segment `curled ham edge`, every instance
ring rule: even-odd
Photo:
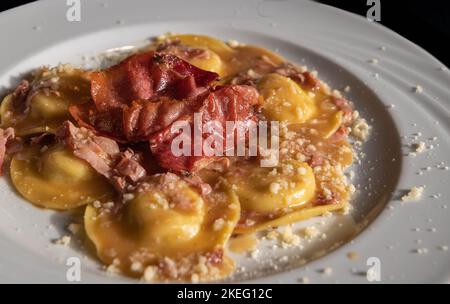
[[[147,174],[145,168],[140,164],[138,159],[133,151],[129,149],[123,152],[121,152],[117,142],[109,138],[95,135],[92,131],[82,127],[78,129],[72,122],[66,121],[58,130],[56,136],[65,146],[72,150],[75,156],[86,161],[93,169],[108,179],[115,187],[120,192],[124,192],[128,185],[133,185],[143,179]]]
[[[148,176],[147,171],[141,163],[141,161],[134,152],[130,149],[121,152],[116,141],[109,138],[95,135],[93,131],[82,127],[78,129],[71,121],[66,121],[58,130],[56,135],[59,141],[72,150],[75,156],[85,161],[96,171],[108,179],[120,194],[128,191],[132,191]],[[187,183],[198,189],[201,195],[208,195],[212,190],[210,186],[202,181],[200,177],[196,176],[188,176],[183,178]]]
[[[3,164],[5,159],[7,146],[7,143],[11,140],[15,138],[15,132],[13,128],[10,127],[6,129],[0,129],[0,175],[4,174],[3,173]]]

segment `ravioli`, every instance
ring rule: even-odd
[[[345,119],[345,115],[343,111],[338,108],[335,104],[331,102],[331,100],[328,96],[318,93],[314,95],[314,100],[320,109],[318,109],[316,114],[313,119],[308,120],[307,122],[303,124],[304,127],[309,128],[316,130],[319,136],[323,138],[327,139],[334,135],[338,130],[344,123]]]
[[[230,60],[234,52],[232,48],[222,41],[211,37],[200,35],[183,34],[185,35],[174,35],[170,36],[170,39],[176,39],[180,41],[182,45],[190,46],[190,47],[207,49],[213,52],[225,60]]]
[[[192,58],[188,58],[187,61],[196,66],[200,68],[205,70],[210,71],[217,73],[222,76],[224,73],[224,62],[230,59],[234,51],[231,48],[221,41],[210,37],[197,35],[175,35],[170,37],[172,39],[178,40],[182,43],[180,44],[190,47],[202,50],[205,52],[198,56],[193,56]]]
[[[280,121],[289,123],[290,124],[298,124],[303,123],[313,117],[317,111],[315,103],[299,85],[289,78],[278,74],[268,74],[262,78],[258,85],[258,89],[264,100],[262,107],[263,112],[268,120]]]
[[[14,156],[11,162],[10,173],[12,182],[17,191],[27,200],[40,207],[52,209],[63,210],[71,209],[99,200],[105,201],[113,198],[114,194],[114,190],[104,177],[95,172],[87,163],[77,158],[68,150],[58,143],[46,149],[38,146],[28,147]]]
[[[86,102],[90,99],[90,86],[89,73],[80,70],[67,67],[63,69],[42,70],[30,84],[31,88],[29,93],[31,98],[29,106],[25,113],[21,113],[14,109],[12,99],[12,94],[7,95],[1,104],[0,108],[1,128],[13,127],[18,136],[24,136],[36,134],[44,132],[53,133],[65,121],[70,119],[70,115],[68,109],[71,104],[78,104]]]
[[[238,200],[234,193],[224,190],[209,196],[202,197],[184,181],[173,174],[169,173],[150,177],[133,195],[119,215],[90,206],[86,209],[85,218],[85,226],[87,234],[96,247],[98,255],[103,262],[108,265],[115,263],[122,272],[136,276],[141,276],[145,268],[158,265],[163,259],[169,259],[175,263],[182,263],[183,259],[200,254],[208,255],[222,249],[231,235],[240,215],[240,208]],[[223,263],[217,263],[215,270],[215,278],[220,278],[230,273],[232,264],[225,256]],[[178,274],[174,279],[186,279],[186,274]],[[159,270],[158,279],[163,280],[165,275]],[[142,266],[133,270],[132,263]]]
[[[243,214],[250,214],[258,220],[248,226],[257,226],[258,230],[264,228],[271,227],[278,218],[283,217],[288,214],[294,213],[306,206],[315,197],[316,189],[315,177],[312,169],[308,164],[293,160],[282,162],[278,168],[268,168],[260,167],[255,163],[240,164],[236,169],[229,172],[226,176],[226,181],[229,186],[238,196],[241,208]],[[235,232],[241,233],[245,231],[249,231],[253,228],[247,227],[244,229],[237,227]],[[284,225],[290,222],[285,220]]]

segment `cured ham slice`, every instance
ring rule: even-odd
[[[248,86],[243,86],[236,85],[220,87],[213,91],[205,99],[204,98],[190,114],[183,117],[183,121],[188,122],[191,126],[190,130],[194,130],[194,113],[201,114],[203,125],[212,121],[218,124],[224,132],[221,134],[214,134],[211,132],[202,132],[202,140],[209,137],[220,138],[225,146],[227,134],[246,136],[248,135],[249,122],[253,121],[257,121],[253,108],[258,103],[259,95],[255,88]],[[194,152],[194,136],[192,133],[190,138],[192,151],[190,155],[174,156],[172,149],[172,142],[180,133],[171,132],[171,125],[165,129],[152,135],[150,139],[151,150],[160,166],[176,171],[183,171],[194,172],[206,166],[221,157],[213,156],[208,157],[204,150],[198,157]],[[234,130],[226,130],[226,122],[239,122],[239,125],[236,124]],[[239,132],[235,132],[238,126],[242,128]],[[242,138],[235,138],[235,140],[242,140]]]
[[[69,110],[74,119],[82,126],[94,129],[101,134],[123,141],[143,141],[148,132],[141,134],[132,134],[130,129],[133,124],[140,124],[135,120],[138,111],[146,114],[150,118],[154,109],[159,108],[160,104],[152,104],[162,99],[193,100],[199,95],[207,91],[207,87],[219,76],[215,73],[204,71],[173,55],[149,52],[132,56],[119,64],[103,71],[92,73],[91,92],[93,103],[71,106]],[[143,105],[143,100],[147,103],[142,107],[136,104]]]
[[[225,131],[226,121],[237,122],[245,122],[256,121],[253,108],[258,102],[259,95],[253,87],[235,85],[211,88],[211,83],[218,78],[218,74],[202,70],[171,54],[150,52],[132,56],[115,66],[92,74],[91,89],[93,103],[71,106],[69,111],[80,126],[93,129],[99,134],[121,142],[132,143],[149,141],[152,153],[161,167],[175,171],[197,171],[218,158],[201,155],[190,155],[175,157],[171,150],[172,140],[178,135],[170,131],[175,122],[184,121],[192,126],[195,112],[202,115],[202,124],[211,121],[217,122]],[[202,136],[218,135],[224,139],[225,134],[214,134],[206,132]]]
[[[6,153],[6,147],[9,140],[14,139],[15,135],[14,129],[13,128],[1,129],[0,127],[0,176],[3,172],[3,165]]]
[[[141,100],[134,101],[130,106],[125,108],[123,112],[123,131],[126,138],[133,141],[148,140],[151,135],[168,127],[174,122],[180,119],[184,116],[193,111],[193,102],[187,101],[181,101],[164,98],[156,102],[149,102]]]
[[[131,150],[121,152],[117,143],[113,140],[109,138],[95,135],[91,130],[82,127],[80,128],[75,127],[71,122],[66,121],[57,132],[57,138],[73,151],[74,155],[90,164],[92,168],[102,175],[109,179],[118,190],[123,191],[130,184],[134,184],[147,175],[146,171],[140,163],[141,161],[140,157]]]
[[[187,98],[195,96],[198,92],[205,88],[219,76],[216,73],[204,71],[173,55],[167,54],[161,54],[154,52],[139,54],[130,57],[119,64],[103,71],[92,73],[91,92],[97,110],[102,111],[106,111],[112,108],[122,108],[130,104],[135,100],[155,100],[162,96],[181,100]]]

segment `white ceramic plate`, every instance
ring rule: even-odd
[[[378,261],[382,283],[399,282],[448,282],[450,275],[450,252],[444,250],[450,243],[450,173],[444,168],[450,165],[450,74],[442,64],[417,46],[383,27],[351,14],[308,1],[238,1],[191,1],[173,0],[159,1],[81,0],[81,22],[68,22],[66,1],[43,0],[0,14],[0,35],[3,45],[0,60],[0,85],[4,90],[15,85],[22,74],[43,64],[55,65],[61,62],[83,64],[82,55],[92,55],[119,46],[136,44],[146,38],[170,31],[182,33],[199,33],[267,47],[295,62],[319,71],[319,76],[338,90],[350,85],[348,96],[362,115],[369,119],[373,128],[371,139],[362,147],[366,157],[354,167],[356,175],[354,183],[359,186],[354,202],[355,208],[349,216],[336,216],[326,220],[323,226],[327,239],[306,244],[304,249],[273,250],[265,241],[260,246],[261,256],[258,263],[247,257],[238,257],[240,267],[246,267],[229,280],[233,282],[295,283],[304,278],[317,283],[366,283],[367,260],[373,256]],[[95,258],[87,256],[76,241],[69,247],[52,245],[50,241],[68,233],[64,230],[68,215],[37,209],[18,197],[3,178],[0,184],[0,282],[66,282],[66,259],[72,256],[81,257],[82,282],[133,282],[125,277],[106,277]],[[427,185],[422,200],[416,202],[400,203],[399,198],[409,187]],[[414,157],[408,156],[410,143],[422,141],[434,147]],[[357,252],[359,260],[347,259],[347,252]],[[424,88],[422,93],[412,92],[416,84]],[[333,273],[325,275],[321,270],[330,267]],[[316,219],[300,225],[320,222],[324,219]],[[378,64],[369,63],[372,58],[378,58]],[[302,266],[304,259],[312,261]]]

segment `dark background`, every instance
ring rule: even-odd
[[[450,5],[448,0],[410,0],[406,1],[390,0],[380,0],[381,4],[381,23],[391,29],[422,47],[436,57],[448,67],[450,67]],[[369,7],[366,0],[317,0],[317,2],[337,7],[359,15],[365,16]],[[33,1],[27,0],[20,0],[10,1],[0,0],[0,7],[4,10],[18,6]]]
[[[448,67],[450,66],[450,1],[446,0],[410,0],[406,1],[392,0],[380,0],[381,4],[381,23],[387,27],[425,49],[441,61]],[[318,0],[318,2],[340,8],[359,15],[366,16],[369,7],[366,0]]]

